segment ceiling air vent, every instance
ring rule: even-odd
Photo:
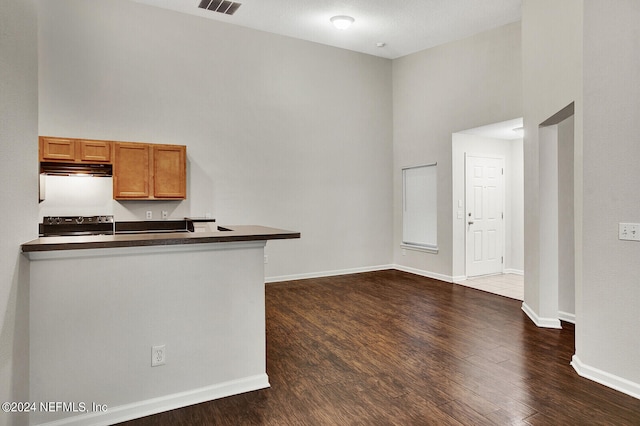
[[[234,2],[225,0],[202,0],[198,7],[200,8],[209,10],[229,15],[233,15],[241,5],[241,3]]]

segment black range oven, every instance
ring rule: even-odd
[[[114,235],[115,227],[114,217],[111,215],[103,215],[99,216],[45,216],[42,223],[39,224],[39,233],[40,237],[60,236],[102,235]]]

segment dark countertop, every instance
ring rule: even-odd
[[[293,239],[300,238],[300,233],[280,229],[254,225],[221,226],[217,232],[174,232],[106,235],[82,236],[41,237],[21,245],[22,252],[30,252],[85,249],[171,245],[215,243],[271,240],[280,239]]]

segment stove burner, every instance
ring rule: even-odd
[[[45,216],[42,223],[39,226],[39,234],[44,237],[51,236],[95,235],[113,235],[115,223],[112,215],[101,215],[99,216]]]

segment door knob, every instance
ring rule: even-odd
[[[475,223],[473,221],[469,221],[468,223],[469,225],[473,225]]]

